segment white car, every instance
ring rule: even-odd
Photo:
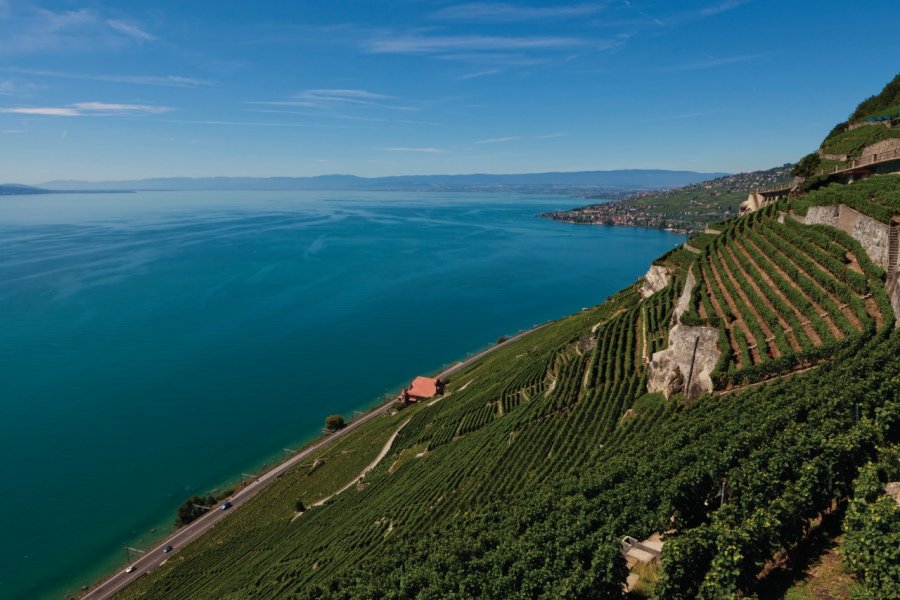
[[[124,572],[127,573],[131,573],[135,571],[136,570],[136,566],[134,565],[130,565],[132,566],[127,567]]]

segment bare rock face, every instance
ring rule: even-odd
[[[830,205],[828,206],[814,206],[809,208],[803,222],[808,225],[817,224],[828,225],[834,227],[838,227],[840,211],[839,205]]]
[[[900,327],[900,271],[895,275],[889,279],[887,287],[888,294],[895,314],[895,325]]]
[[[667,398],[676,393],[684,393],[690,400],[713,391],[713,383],[710,376],[720,356],[717,344],[719,333],[716,327],[693,327],[677,324],[670,330],[668,348],[654,353],[648,367],[648,392],[662,392]]]
[[[666,267],[659,265],[652,265],[644,277],[644,282],[639,292],[642,298],[646,299],[667,286],[670,281],[670,274]]]
[[[885,492],[894,499],[898,506],[900,506],[900,482],[890,482],[885,485]]]
[[[688,271],[688,272],[682,292],[678,299],[674,308],[674,318],[676,323],[680,323],[681,316],[686,312],[689,307],[693,290],[696,285],[696,279],[693,272],[693,266]]]

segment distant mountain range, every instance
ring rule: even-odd
[[[53,191],[101,191],[120,190],[153,191],[173,190],[196,191],[301,191],[305,190],[380,191],[545,191],[573,192],[603,189],[659,189],[683,186],[721,176],[726,173],[708,173],[651,169],[533,173],[523,174],[416,175],[367,178],[350,175],[327,175],[312,177],[214,177],[192,178],[184,177],[105,181],[54,180],[40,186]]]
[[[53,193],[53,191],[45,189],[29,186],[17,184],[0,184],[0,196],[9,195],[29,195]]]

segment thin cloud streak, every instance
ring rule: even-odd
[[[760,59],[771,55],[771,53],[761,53],[755,54],[735,56],[716,59],[712,58],[708,60],[660,68],[659,70],[663,72],[671,72],[697,70],[707,69]]]
[[[69,117],[92,116],[108,116],[128,114],[161,114],[174,110],[169,107],[140,104],[129,104],[94,102],[83,102],[60,107],[17,107],[0,109],[0,113],[42,116]]]
[[[378,147],[372,149],[390,152],[428,153],[433,154],[442,154],[448,152],[445,149],[433,147]]]
[[[152,41],[156,39],[156,37],[140,28],[139,26],[125,21],[113,19],[107,19],[106,24],[113,29],[119,32],[138,40],[145,41]]]
[[[556,19],[565,19],[590,15],[601,11],[604,7],[598,4],[585,4],[543,7],[525,7],[502,3],[467,3],[438,10],[430,15],[432,19],[492,22],[498,22]]]
[[[390,35],[371,39],[364,42],[364,49],[370,54],[425,54],[458,51],[477,51],[547,49],[563,49],[590,45],[589,41],[574,37],[552,36],[514,37],[469,35],[463,36]]]
[[[208,80],[171,75],[167,76],[119,75],[88,74],[84,73],[10,67],[3,67],[0,71],[41,77],[62,78],[92,81],[101,81],[163,87],[191,87],[212,86],[216,83]]]
[[[749,0],[725,0],[724,2],[705,8],[700,11],[700,15],[706,17],[721,13],[738,7],[749,2]]]
[[[319,124],[287,123],[263,122],[241,121],[217,120],[183,120],[163,119],[162,122],[178,124],[189,124],[219,126],[260,127],[294,128],[309,129],[370,129],[366,127]]]
[[[564,133],[551,133],[553,134],[548,134],[536,136],[510,136],[491,138],[474,141],[472,144],[482,145],[487,144],[493,144],[527,140],[539,140],[563,137],[569,134]]]
[[[497,74],[502,71],[499,69],[494,68],[470,73],[458,77],[458,80],[463,81]]]

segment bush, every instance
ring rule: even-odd
[[[339,414],[335,414],[327,417],[325,423],[325,428],[330,431],[336,431],[345,427],[346,425],[343,417]]]
[[[792,169],[790,174],[796,177],[809,177],[815,175],[821,163],[821,157],[815,152],[805,155]]]

